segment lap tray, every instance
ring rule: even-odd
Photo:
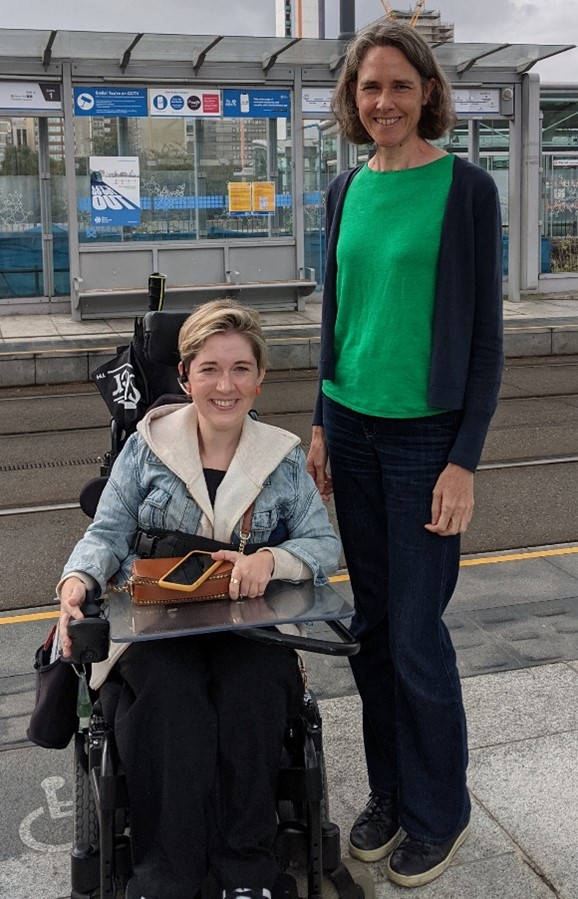
[[[128,593],[117,593],[110,595],[109,610],[111,637],[112,642],[133,642],[175,636],[183,636],[223,630],[237,630],[268,627],[288,623],[305,624],[320,621],[335,622],[351,617],[354,608],[334,589],[328,585],[317,587],[310,581],[295,585],[287,582],[274,581],[269,584],[263,597],[235,601],[224,599],[202,602],[138,606],[133,603]]]

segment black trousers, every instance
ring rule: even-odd
[[[279,871],[271,853],[276,833],[275,793],[286,721],[300,712],[304,688],[295,653],[283,647],[274,647],[227,633],[133,643],[118,661],[115,671],[123,680],[114,726],[119,753],[127,777],[134,868],[142,894],[147,899],[193,899],[210,869],[221,888],[271,888]]]

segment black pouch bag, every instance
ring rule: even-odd
[[[39,746],[51,749],[63,749],[67,747],[78,728],[77,701],[78,696],[79,678],[73,665],[63,660],[59,655],[51,662],[53,646],[57,636],[57,625],[53,626],[46,641],[35,653],[34,667],[36,672],[36,701],[26,734],[29,740]]]
[[[146,381],[135,343],[119,348],[117,355],[110,361],[95,369],[92,377],[115,422],[128,436],[136,429],[136,425],[148,407]]]

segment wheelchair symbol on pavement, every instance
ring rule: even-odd
[[[46,795],[49,816],[52,821],[73,816],[72,800],[60,801],[57,797],[57,793],[66,783],[64,778],[59,776],[46,777],[40,784]],[[20,825],[19,831],[20,839],[28,847],[39,852],[57,852],[70,848],[71,842],[55,845],[42,842],[33,837],[31,830],[34,823],[46,813],[46,807],[40,807],[26,816]]]

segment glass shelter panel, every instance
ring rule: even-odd
[[[333,120],[307,120],[303,126],[304,189],[303,195],[304,215],[304,235],[305,265],[315,271],[315,278],[320,285],[323,281],[325,263],[325,200],[328,183],[337,173],[337,129]]]
[[[76,119],[78,211],[80,243],[149,240],[197,240],[245,237],[273,237],[293,235],[293,200],[291,190],[291,149],[287,119],[235,118],[110,118],[85,117]],[[137,160],[140,211],[137,222],[129,224],[102,224],[97,221],[91,206],[91,184],[90,161],[93,157],[113,159],[127,157]],[[250,198],[247,203],[239,202],[238,198],[245,195]],[[247,185],[246,192],[234,185]]]
[[[64,144],[63,121],[61,117],[1,116],[0,121],[0,299],[67,295],[70,289],[67,208],[67,196],[64,171]]]
[[[44,292],[42,238],[37,119],[33,117],[4,116],[0,120],[0,299],[41,296]]]
[[[563,91],[548,91],[541,97],[543,168],[543,226],[545,238],[551,245],[551,271],[557,273],[578,272],[578,89],[567,89]]]

